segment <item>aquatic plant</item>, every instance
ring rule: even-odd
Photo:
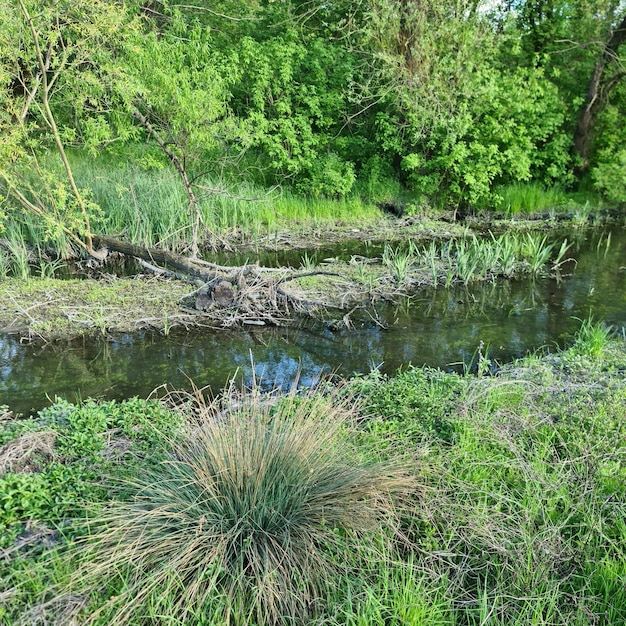
[[[394,279],[398,285],[402,285],[408,277],[411,267],[414,263],[415,259],[412,253],[412,248],[404,250],[400,248],[393,248],[386,243],[382,257],[383,264],[390,270]]]
[[[522,255],[529,265],[529,272],[532,274],[538,274],[549,260],[554,244],[547,244],[547,236],[543,236],[532,233],[528,233],[521,239],[520,244]]]
[[[608,326],[602,322],[595,322],[590,314],[585,320],[579,320],[581,324],[574,337],[574,341],[572,349],[576,354],[586,355],[596,359],[600,357],[606,349],[609,344],[613,330],[613,326]]]
[[[415,483],[400,462],[368,463],[351,448],[344,433],[352,414],[347,401],[336,394],[299,396],[294,390],[276,402],[257,391],[221,406],[197,404],[195,422],[186,438],[174,443],[171,457],[122,487],[135,495],[125,501],[112,502],[88,523],[89,538],[78,545],[89,554],[77,580],[81,586],[93,590],[110,577],[120,575],[122,587],[105,606],[115,624],[127,623],[155,602],[177,623],[203,613],[232,624],[274,624],[280,619],[304,619],[314,604],[329,593],[341,565],[336,550],[351,549],[356,558],[372,548],[367,535],[380,536],[380,528],[394,523],[393,501],[410,493]],[[97,619],[97,613],[88,618],[89,624]]]
[[[305,271],[312,271],[315,269],[316,265],[315,259],[313,255],[309,255],[306,251],[301,258],[301,264],[300,268]]]

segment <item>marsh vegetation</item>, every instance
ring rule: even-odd
[[[571,236],[591,224],[623,221],[625,167],[624,2],[568,0],[500,2],[465,0],[331,2],[159,2],[88,0],[0,0],[0,330],[20,338],[1,342],[3,386],[28,346],[36,352],[26,368],[32,386],[66,366],[73,356],[61,339],[99,337],[93,361],[114,369],[112,350],[128,351],[133,331],[152,329],[166,338],[180,329],[238,329],[250,345],[269,349],[263,335],[240,330],[271,326],[277,333],[304,314],[318,323],[317,352],[359,325],[369,333],[357,375],[339,381],[302,371],[310,389],[268,390],[259,380],[240,392],[229,386],[214,398],[178,389],[160,400],[131,398],[129,368],[112,380],[120,401],[29,400],[24,417],[0,400],[0,623],[13,626],[40,624],[178,624],[243,626],[405,624],[482,626],[619,624],[626,622],[626,499],[624,475],[625,332],[585,309],[574,339],[566,338],[575,298],[563,298],[550,340],[570,345],[554,353],[542,350],[501,368],[482,330],[458,372],[406,365],[392,377],[373,361],[373,332],[389,328],[373,305],[393,301],[395,325],[418,293],[445,294],[445,310],[499,307],[511,318],[537,308],[534,290],[528,298],[497,300],[498,280],[561,280],[574,248]],[[364,246],[378,241],[378,253],[319,259],[316,247],[357,234]],[[297,263],[263,268],[246,256],[283,248],[297,249]],[[120,254],[137,259],[133,277],[112,275]],[[218,359],[193,344],[194,361],[205,375]],[[402,363],[409,351],[398,343],[384,347],[385,360]],[[161,370],[174,353],[168,348],[140,368]],[[90,367],[73,361],[63,376],[93,378]],[[619,294],[625,264],[614,262],[609,285]],[[613,247],[609,230],[597,240],[597,259]],[[293,382],[300,356],[276,367]],[[218,252],[246,254],[242,262],[222,263]],[[493,288],[478,299],[470,289],[481,282]],[[587,303],[593,294],[601,285],[583,283]],[[240,355],[225,351],[231,368],[241,365]],[[571,228],[566,238],[549,231],[565,223]]]

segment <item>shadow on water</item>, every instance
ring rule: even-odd
[[[460,370],[473,359],[481,342],[487,347],[490,359],[504,362],[543,346],[565,345],[583,320],[590,315],[618,328],[626,326],[626,233],[614,231],[607,249],[605,232],[579,232],[572,254],[577,260],[563,266],[561,279],[502,281],[463,288],[428,290],[396,304],[355,311],[352,317],[355,328],[331,331],[332,324],[303,322],[300,327],[260,329],[252,331],[172,334],[166,337],[148,333],[116,336],[112,341],[86,340],[54,345],[21,344],[16,337],[0,336],[0,404],[8,404],[13,411],[26,414],[47,404],[57,396],[73,401],[86,397],[119,398],[148,395],[153,389],[166,383],[173,388],[190,388],[190,382],[218,390],[235,374],[249,384],[253,376],[267,385],[288,385],[299,375],[302,384],[311,384],[321,375],[336,371],[340,375],[369,372],[374,366],[389,374],[408,363]]]

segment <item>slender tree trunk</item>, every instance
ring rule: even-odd
[[[201,219],[200,207],[188,177],[187,172],[183,163],[178,156],[167,144],[154,128],[146,116],[143,115],[139,110],[135,109],[132,114],[142,125],[155,140],[168,157],[178,173],[183,183],[191,210],[192,241],[191,244],[191,257],[195,259],[199,257],[199,249],[198,236]]]
[[[575,149],[581,160],[578,170],[580,174],[584,173],[589,165],[590,150],[593,136],[593,127],[598,116],[605,104],[610,92],[620,79],[626,76],[626,72],[622,72],[606,81],[604,74],[607,66],[618,58],[618,50],[620,46],[626,39],[626,16],[614,32],[609,41],[605,44],[601,58],[597,62],[594,68],[583,106],[580,112],[578,122],[574,136],[574,143]]]
[[[32,19],[23,1],[18,0],[23,15],[30,29],[40,72],[41,84],[41,100],[43,105],[45,118],[50,127],[70,185],[71,190],[80,210],[84,227],[85,247],[89,253],[93,254],[93,247],[90,220],[85,201],[76,184],[63,144],[49,100],[51,86],[48,81],[49,57],[45,59],[40,44],[40,39]],[[36,90],[36,85],[32,88]],[[31,96],[34,97],[34,91]]]

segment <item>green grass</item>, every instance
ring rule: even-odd
[[[89,161],[78,159],[75,167],[77,181],[89,191],[103,211],[93,227],[106,233],[123,234],[131,241],[149,246],[158,245],[171,249],[184,249],[190,239],[189,210],[183,187],[175,172],[166,166],[146,169],[135,163],[114,166],[107,158]],[[380,217],[380,213],[372,204],[364,203],[356,196],[345,199],[334,199],[303,197],[280,189],[264,189],[241,180],[235,182],[203,175],[194,181],[205,227],[204,240],[209,241],[211,232],[223,236],[243,236],[252,240],[273,233],[282,228],[296,229],[300,226],[316,226],[324,223],[372,221]]]
[[[190,213],[187,196],[178,175],[159,155],[155,156],[148,147],[129,148],[123,156],[104,154],[92,157],[75,150],[69,154],[78,187],[99,207],[92,218],[92,231],[117,235],[137,244],[162,247],[169,250],[186,251],[191,238]],[[362,225],[380,219],[380,211],[370,202],[364,202],[358,194],[342,199],[306,197],[278,187],[264,188],[246,181],[245,177],[227,178],[201,173],[197,175],[190,171],[204,226],[200,235],[200,244],[210,245],[214,236],[254,241],[273,234],[280,229],[316,228],[328,224],[346,223]],[[47,229],[32,215],[10,214],[8,225],[19,232],[19,237],[32,245],[57,249],[63,258],[70,257],[75,252],[62,231]],[[57,172],[60,179],[64,175],[52,155],[41,160],[51,172]]]
[[[592,315],[581,321],[581,325],[575,336],[572,351],[581,355],[586,355],[595,359],[599,359],[610,344],[610,338],[613,332],[612,327],[600,322],[594,322]]]
[[[146,612],[153,603],[168,600],[167,616],[183,622],[192,618],[193,610],[221,617],[224,622],[236,624],[270,624],[285,618],[304,620],[311,612],[312,605],[328,596],[333,578],[342,571],[336,559],[337,551],[351,548],[356,561],[360,546],[368,544],[368,534],[377,535],[381,523],[392,524],[394,496],[406,496],[415,484],[403,465],[396,463],[366,463],[352,451],[341,431],[349,425],[350,413],[346,402],[318,395],[303,398],[294,392],[274,403],[254,393],[223,414],[213,405],[202,405],[187,438],[173,444],[172,456],[122,486],[134,492],[131,500],[114,501],[88,521],[88,538],[78,546],[76,556],[87,558],[79,573],[79,581],[94,592],[105,578],[120,576],[124,588],[108,602],[113,610],[108,619],[121,625]],[[96,610],[85,623],[94,623],[98,614]]]
[[[502,211],[508,216],[548,213],[552,216],[567,212],[572,213],[572,225],[585,225],[593,213],[601,209],[603,203],[599,195],[591,192],[566,192],[557,186],[546,188],[537,183],[530,182],[528,183],[518,183],[494,188],[494,200],[495,208]]]
[[[0,563],[0,624],[54,623],[63,616],[84,623],[165,624],[220,625],[230,623],[340,625],[398,624],[433,625],[574,625],[626,623],[626,421],[626,343],[588,319],[574,339],[572,349],[552,354],[536,354],[503,368],[496,376],[464,376],[410,366],[393,378],[374,373],[353,379],[329,396],[323,390],[284,398],[226,396],[207,423],[207,407],[187,404],[186,413],[196,424],[193,440],[181,429],[181,416],[157,404],[140,402],[71,405],[59,402],[30,420],[4,420],[0,429],[0,463],[18,449],[31,452],[13,457],[30,466],[0,472],[0,526],[5,558]],[[44,539],[15,549],[27,526],[31,535],[42,529],[61,530],[49,546]],[[403,498],[403,507],[388,510],[390,490]],[[406,496],[405,462],[414,478]],[[40,436],[40,447],[29,446],[28,434]]]
[[[536,183],[518,183],[499,188],[496,192],[499,206],[504,210],[507,215],[515,215],[521,213],[529,214],[562,207],[567,201],[567,196],[561,189],[557,188],[546,189],[542,186]]]

